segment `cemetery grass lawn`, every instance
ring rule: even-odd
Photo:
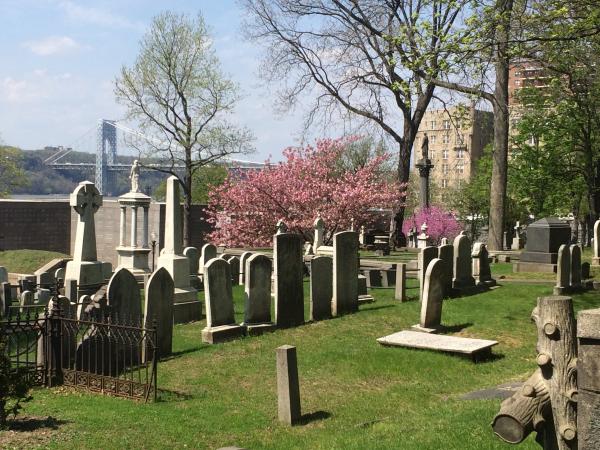
[[[363,306],[356,314],[214,346],[202,344],[199,336],[205,322],[174,326],[174,356],[159,363],[158,376],[160,388],[180,392],[188,397],[162,394],[158,403],[143,404],[64,388],[34,390],[34,401],[25,405],[24,414],[41,417],[51,416],[62,423],[47,439],[28,442],[28,447],[128,449],[201,448],[213,449],[230,445],[254,449],[504,449],[509,447],[493,435],[490,424],[502,400],[460,400],[462,394],[512,381],[524,381],[535,368],[536,329],[529,319],[538,296],[551,294],[551,286],[508,284],[474,296],[444,301],[443,323],[454,328],[454,335],[498,340],[492,361],[475,364],[465,358],[439,353],[380,346],[374,339],[409,327],[419,321],[419,302],[394,302],[392,289],[372,290],[377,302]],[[302,408],[306,423],[292,428],[278,424],[275,373],[275,348],[284,344],[297,345]],[[598,293],[591,292],[574,296],[576,310],[600,306]],[[241,322],[243,311],[242,287],[235,287],[236,319]],[[519,448],[538,449],[531,435]]]
[[[8,250],[6,251],[0,251],[0,266],[5,266],[8,272],[32,274],[38,269],[53,259],[58,258],[70,258],[70,256],[61,253],[39,250]]]

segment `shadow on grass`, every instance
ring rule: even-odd
[[[33,417],[25,417],[8,420],[7,424],[10,430],[24,432],[31,432],[39,429],[46,428],[56,430],[62,425],[69,423],[69,421],[61,420],[49,416],[45,418]]]
[[[359,312],[363,312],[372,311],[383,309],[392,308],[396,307],[398,305],[392,304],[390,305],[382,305],[378,306],[368,307],[365,305],[361,310],[360,308]]]
[[[157,398],[156,402],[175,402],[189,400],[193,398],[192,395],[185,393],[172,390],[160,389],[160,387],[157,391]]]
[[[473,326],[473,322],[466,322],[468,323],[456,324],[457,325],[444,326],[440,329],[440,333],[446,334],[447,333],[454,333],[459,332],[468,327]]]
[[[170,355],[160,359],[161,362],[165,362],[187,354],[196,352],[203,349],[208,348],[208,345],[201,345],[199,346],[198,346],[174,352],[173,351]]]
[[[505,358],[505,355],[500,353],[492,353],[494,352],[485,353],[485,352],[480,355],[476,356],[472,358],[473,362],[474,362],[478,364],[491,363]]]
[[[327,419],[331,417],[331,413],[324,411],[320,410],[307,414],[303,414],[300,418],[297,423],[299,425],[305,425],[312,422],[317,421],[323,420]]]

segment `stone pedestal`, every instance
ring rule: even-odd
[[[144,194],[139,192],[130,192],[118,198],[120,209],[120,234],[119,245],[116,249],[118,254],[118,265],[127,269],[138,279],[142,279],[144,275],[150,273],[150,269],[148,263],[148,256],[151,250],[148,244],[148,217],[151,198]],[[141,242],[138,242],[138,222],[140,209],[142,213],[142,219]],[[130,237],[128,246],[126,233],[127,227],[127,212],[128,208],[131,212],[131,218],[129,222]]]

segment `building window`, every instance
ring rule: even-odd
[[[436,142],[436,135],[431,135],[429,139],[431,144],[435,144]]]
[[[464,135],[462,134],[457,133],[455,137],[456,143],[458,145],[463,145],[464,143]]]
[[[448,149],[443,149],[442,154],[442,158],[444,159],[448,159],[448,153],[449,155]]]
[[[447,188],[448,186],[448,180],[446,179],[442,179],[441,182],[442,182],[441,184],[442,188]]]
[[[436,159],[435,158],[435,151],[430,149],[429,152],[431,161],[432,160]]]
[[[464,149],[462,148],[458,148],[457,151],[456,155],[457,159],[463,159],[464,157]]]
[[[442,137],[442,143],[447,144],[449,143],[450,139],[449,140],[449,136],[448,134],[444,134]]]
[[[521,76],[521,72],[520,71],[516,71],[514,74],[516,77]]]
[[[450,129],[450,120],[444,120],[443,123],[443,129],[448,130]]]
[[[464,164],[465,163],[461,162],[457,164],[456,169],[459,174],[463,174],[464,172]]]
[[[520,86],[521,84],[521,80],[515,80],[515,84],[516,86]]]
[[[430,129],[435,130],[436,128],[436,122],[437,121],[433,120],[431,121],[430,122]]]
[[[449,171],[449,167],[448,164],[443,164],[442,167],[442,173],[445,175],[447,175]]]

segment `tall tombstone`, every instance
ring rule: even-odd
[[[171,354],[172,350],[173,320],[173,306],[174,284],[169,272],[164,268],[160,268],[151,275],[145,287],[145,303],[144,328],[150,328],[156,325],[156,347],[157,353],[156,357],[161,358]],[[144,348],[144,356],[143,360],[148,361],[152,356],[150,347],[146,345]]]
[[[397,263],[396,266],[396,273],[395,296],[395,300],[402,302],[407,301],[406,294],[406,263]]]
[[[7,317],[9,312],[9,308],[12,303],[12,290],[11,285],[7,282],[0,282],[0,317]]]
[[[4,282],[8,282],[8,273],[5,267],[1,266],[0,267],[0,283]]]
[[[304,324],[304,307],[303,274],[304,267],[302,251],[303,244],[302,235],[291,233],[279,233],[274,236],[274,250],[273,254],[274,266],[275,306],[276,325],[281,328],[297,326]]]
[[[201,250],[200,264],[199,266],[200,274],[204,274],[204,268],[208,262],[212,259],[217,257],[217,249],[215,245],[208,243],[210,244],[204,244]]]
[[[314,232],[313,248],[313,252],[316,253],[317,249],[324,244],[324,240],[325,224],[319,212],[313,224]]]
[[[235,286],[239,285],[240,267],[240,260],[237,256],[233,256],[228,259],[228,262],[230,266],[230,267],[232,279],[232,285]]]
[[[582,282],[582,272],[581,268],[582,264],[581,259],[581,246],[574,244],[570,246],[570,252],[571,256],[570,261],[571,265],[570,274],[570,282],[571,288],[577,289],[581,288]]]
[[[430,262],[438,256],[438,247],[426,247],[421,249],[418,255],[418,274],[420,286],[420,298],[422,299],[423,295],[424,281],[426,271]]]
[[[215,344],[239,337],[243,335],[243,328],[235,323],[230,267],[227,261],[219,258],[213,258],[205,267],[204,277],[206,312],[206,326],[202,331],[202,341],[211,344]]]
[[[472,269],[473,275],[479,285],[491,286],[495,285],[495,281],[491,275],[491,270],[489,262],[489,254],[485,244],[478,242],[474,244],[471,256],[472,256]]]
[[[569,292],[570,288],[571,276],[570,272],[571,270],[571,254],[570,247],[563,243],[559,248],[557,262],[557,282],[554,288],[554,295],[562,295]]]
[[[102,204],[102,196],[94,184],[88,181],[82,181],[70,196],[70,203],[77,215],[77,225],[73,253],[73,259],[67,263],[66,268],[65,279],[76,279],[81,290],[92,292],[103,283],[102,263],[97,260],[96,237],[94,216]]]
[[[444,269],[444,277],[445,295],[449,295],[452,290],[453,267],[454,257],[454,249],[453,245],[448,244],[447,238],[442,238],[442,245],[438,246],[438,253],[437,257],[443,261]]]
[[[240,258],[240,267],[239,280],[239,284],[244,284],[245,282],[245,277],[246,261],[254,254],[251,252],[243,252]]]
[[[332,310],[333,280],[333,258],[326,256],[318,256],[311,259],[310,282],[310,320],[315,321],[327,319],[331,318]]]
[[[201,303],[197,300],[197,290],[190,285],[190,266],[187,257],[183,256],[182,221],[182,215],[180,203],[180,186],[177,177],[172,176],[167,179],[166,202],[164,245],[162,254],[158,257],[158,268],[163,267],[169,272],[175,285],[174,298],[174,323],[183,323],[198,320],[202,317]]]
[[[600,220],[598,220],[594,223],[593,232],[593,249],[592,266],[600,266]]]
[[[141,309],[141,301],[140,290],[135,277],[130,271],[121,266],[114,274],[109,281],[107,289],[107,303],[110,307],[112,316],[116,315],[120,320],[129,321],[131,320],[137,324],[141,323],[142,318]]]
[[[359,264],[358,255],[358,234],[353,231],[345,231],[334,234],[333,241],[333,284],[332,307],[332,315],[337,316],[342,314],[356,312],[358,309],[358,268]]]
[[[444,291],[444,285],[443,281],[444,273],[444,262],[438,258],[434,258],[429,264],[425,273],[424,286],[421,309],[420,321],[419,325],[414,325],[413,330],[431,333],[435,333],[439,331],[441,327],[441,320]]]
[[[270,258],[265,255],[259,254],[255,254],[246,260],[245,303],[245,314],[243,326],[245,327],[248,335],[257,335],[275,328],[271,318],[271,286],[272,262]]]
[[[454,248],[454,267],[453,288],[455,289],[462,290],[471,288],[475,286],[475,280],[472,275],[471,250],[471,243],[469,238],[462,231],[454,240],[453,244]]]

